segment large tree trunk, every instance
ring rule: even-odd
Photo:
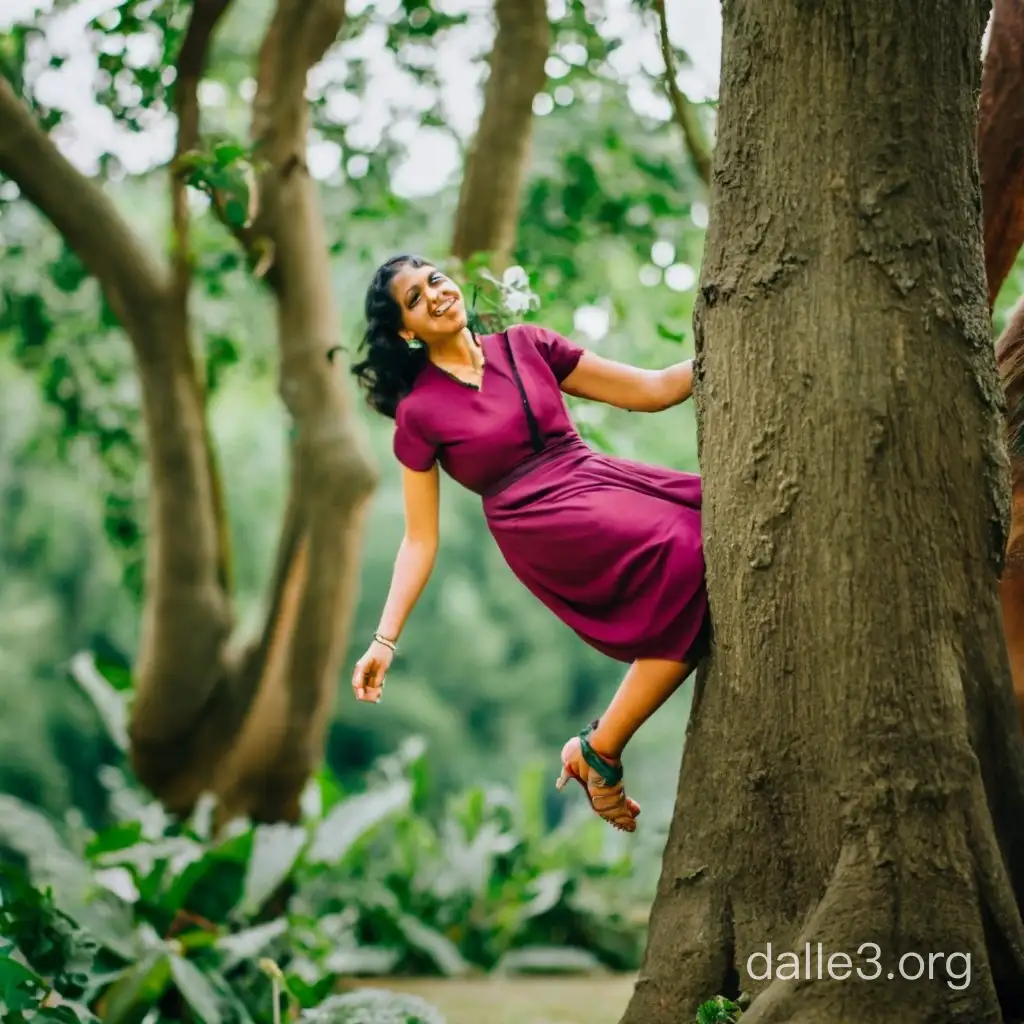
[[[102,190],[75,171],[46,136],[5,80],[0,79],[0,169],[48,217],[100,282],[132,342],[140,375],[151,483],[144,622],[135,671],[136,694],[130,728],[132,765],[140,779],[174,812],[187,813],[205,790],[219,797],[221,820],[240,813],[261,820],[297,819],[301,790],[321,753],[324,726],[348,639],[365,505],[375,483],[375,473],[347,385],[326,358],[337,333],[327,247],[314,184],[305,167],[306,75],[335,39],[345,17],[343,0],[279,0],[259,56],[254,136],[265,169],[259,181],[260,209],[254,222],[236,231],[253,264],[261,264],[277,305],[281,395],[293,421],[292,482],[264,629],[251,644],[234,642],[228,548],[220,483],[206,422],[205,398],[191,349],[189,224],[183,170],[176,161],[171,173],[174,243],[167,268],[151,258]],[[195,4],[177,65],[178,158],[200,144],[196,92],[211,35],[230,0],[201,0]]]
[[[695,322],[699,357],[698,400],[709,593],[716,626],[716,647],[698,682],[646,957],[625,1024],[677,1024],[715,993],[755,995],[743,1022],[865,1024],[896,1021],[978,1024],[1024,1013],[1024,931],[1013,890],[1023,892],[1024,751],[1015,721],[996,593],[1009,516],[1002,402],[990,338],[981,246],[975,135],[983,15],[972,0],[828,0],[822,3],[734,0],[723,7],[723,77],[709,231]],[[768,944],[774,965],[767,979],[758,974]],[[787,975],[785,952],[799,953],[798,971]],[[970,985],[956,980],[970,956]]]
[[[481,254],[490,255],[494,267],[501,267],[514,247],[523,180],[529,158],[534,98],[543,87],[551,33],[545,0],[495,0],[496,33],[490,59],[490,69],[479,126],[466,160],[453,233],[452,254],[462,262]]]

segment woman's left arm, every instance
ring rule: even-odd
[[[621,409],[640,412],[658,412],[682,403],[691,396],[693,381],[693,360],[685,360],[660,370],[648,370],[604,358],[591,351],[585,351],[574,368],[561,383],[562,391],[573,396],[593,400]]]

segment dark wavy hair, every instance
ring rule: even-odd
[[[426,347],[413,348],[398,334],[402,327],[402,309],[391,293],[391,283],[398,272],[405,267],[437,266],[432,262],[413,254],[400,254],[390,258],[377,269],[366,294],[365,303],[366,326],[361,348],[366,355],[350,368],[365,393],[368,404],[380,413],[394,420],[398,403],[412,388],[415,379],[427,362]]]

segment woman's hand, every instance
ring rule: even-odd
[[[381,700],[386,674],[393,660],[393,651],[386,645],[374,640],[361,659],[356,664],[352,680],[353,689],[358,700],[366,702],[377,703]]]

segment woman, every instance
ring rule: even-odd
[[[373,408],[396,421],[393,451],[403,470],[406,528],[377,634],[355,668],[352,684],[358,700],[379,702],[398,637],[433,568],[438,544],[439,469],[481,496],[488,527],[511,569],[528,589],[590,646],[631,666],[605,714],[564,745],[559,790],[572,778],[583,786],[594,810],[618,829],[634,832],[640,806],[625,796],[621,758],[625,746],[642,723],[676,690],[708,649],[710,633],[701,536],[700,477],[593,453],[578,436],[566,409],[563,392],[629,410],[655,412],[686,401],[692,390],[692,360],[656,372],[607,360],[546,329],[525,324],[479,338],[469,329],[467,311],[459,287],[427,260],[405,254],[388,260],[376,273],[366,298],[365,358],[353,368]]]

